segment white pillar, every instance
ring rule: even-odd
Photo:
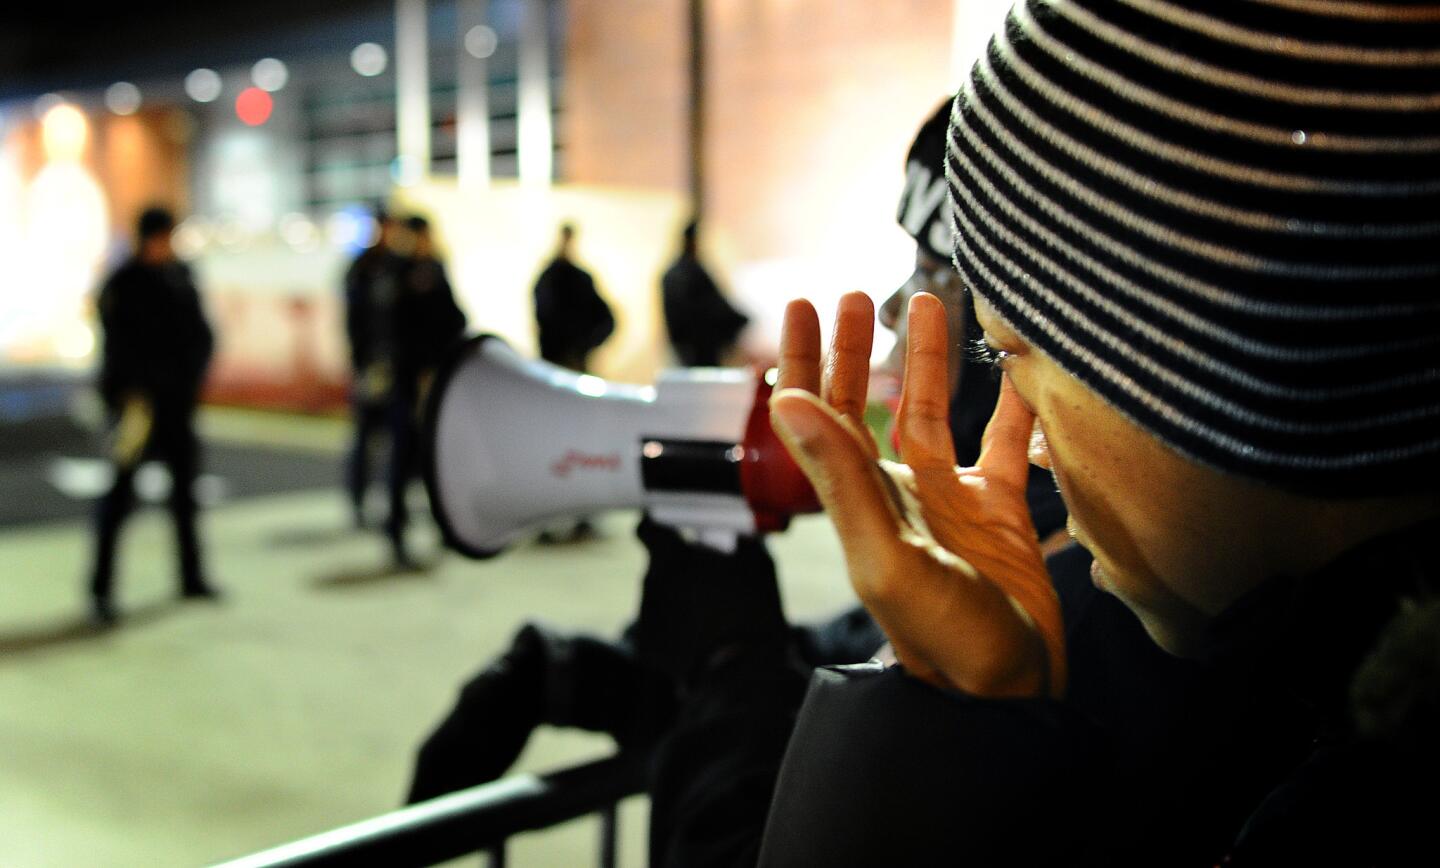
[[[431,124],[426,0],[395,0],[396,48],[395,52],[397,148],[401,169],[400,184],[410,184],[428,177],[431,169]]]
[[[522,0],[518,80],[518,163],[521,184],[532,186],[549,186],[553,173],[553,140],[548,52],[548,16],[549,0]]]
[[[490,165],[491,147],[489,130],[488,75],[486,60],[474,56],[465,46],[466,36],[473,27],[486,25],[488,0],[458,0],[457,7],[459,38],[457,72],[457,167],[460,186],[470,188],[482,188],[489,185],[491,176]]]

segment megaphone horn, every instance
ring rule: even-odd
[[[465,342],[437,375],[427,402],[425,480],[432,508],[448,546],[475,558],[491,557],[532,529],[559,518],[618,508],[646,508],[654,519],[671,526],[748,534],[783,529],[792,515],[820,509],[813,491],[770,427],[767,404],[772,382],[745,369],[685,369],[663,372],[654,387],[615,383],[521,356],[496,335],[482,335]]]

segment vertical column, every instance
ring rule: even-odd
[[[518,85],[518,158],[520,182],[528,186],[548,186],[553,180],[553,138],[549,62],[548,16],[549,0],[522,0]]]
[[[396,101],[397,147],[400,169],[398,181],[403,185],[412,184],[429,176],[431,165],[431,124],[426,0],[396,0],[395,10],[396,32]]]
[[[459,35],[457,73],[457,158],[459,183],[464,188],[482,188],[489,185],[491,176],[490,165],[491,148],[489,128],[488,75],[486,60],[473,54],[466,42],[472,29],[486,25],[488,0],[458,0],[457,9]]]
[[[688,123],[689,131],[689,187],[693,214],[697,219],[703,210],[705,177],[704,168],[705,43],[704,6],[703,0],[689,0],[688,8],[689,62],[688,72],[689,88]]]

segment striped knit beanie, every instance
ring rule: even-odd
[[[1440,5],[1352,0],[1031,0],[1017,4],[953,103],[946,165],[954,214],[955,265],[970,286],[1027,340],[1144,429],[1195,461],[1311,494],[1364,495],[1440,490]]]

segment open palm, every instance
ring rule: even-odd
[[[909,305],[905,379],[898,419],[902,464],[878,461],[874,440],[860,423],[865,402],[874,318],[873,303],[860,292],[842,298],[828,358],[822,361],[818,317],[808,301],[794,301],[787,309],[782,337],[779,387],[770,403],[774,425],[815,488],[839,533],[851,581],[862,601],[890,637],[899,660],[913,674],[931,683],[984,697],[1060,696],[1066,674],[1062,616],[1026,506],[1027,451],[1034,418],[1007,381],[985,437],[976,467],[957,468],[948,423],[947,333],[944,305],[932,295],[917,293]]]

